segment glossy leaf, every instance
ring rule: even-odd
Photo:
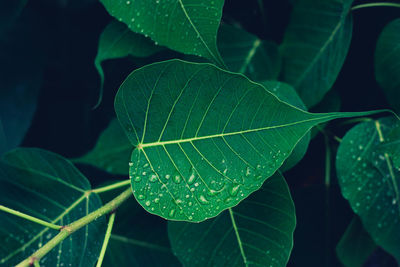
[[[393,168],[392,158],[386,153],[379,150],[379,146],[384,142],[391,130],[400,124],[393,118],[384,118],[377,121],[372,121],[359,124],[351,129],[344,137],[339,147],[336,162],[336,166],[339,180],[343,195],[349,202],[353,210],[360,218],[365,228],[376,244],[380,246],[395,257],[400,263],[400,198],[399,194],[400,188],[400,170]]]
[[[283,67],[282,72],[283,80],[293,86],[297,91],[304,102],[309,108],[317,104],[331,88],[338,75],[346,57],[350,44],[352,33],[352,16],[348,13],[353,0],[326,0],[322,1],[308,0],[300,0],[295,2],[290,21],[281,48],[283,59]]]
[[[191,63],[178,60],[171,60],[146,66],[131,73],[119,89],[115,101],[115,108],[118,118],[130,141],[136,148],[132,153],[130,167],[130,176],[135,197],[146,210],[167,219],[176,220],[201,221],[217,215],[222,211],[236,205],[250,194],[260,188],[264,181],[274,173],[283,163],[303,136],[315,125],[336,118],[359,115],[366,115],[370,113],[346,113],[312,114],[282,102],[262,86],[252,82],[242,75],[229,72],[207,63]]]
[[[100,88],[100,97],[99,101],[101,101],[104,82],[104,73],[101,65],[104,60],[126,57],[126,56],[143,57],[147,57],[163,49],[162,47],[154,44],[154,42],[144,36],[133,32],[124,24],[116,21],[111,21],[106,27],[100,36],[98,47],[98,51],[95,60],[95,66],[100,76],[101,81]]]
[[[293,244],[293,234],[296,222],[294,204],[291,198],[289,190],[283,176],[278,173],[266,181],[262,188],[234,208],[224,212],[215,218],[198,224],[179,222],[168,222],[169,234],[173,250],[184,266],[286,266]]]
[[[221,25],[218,36],[218,47],[222,57],[227,66],[230,71],[242,73],[254,81],[271,80],[277,80],[280,69],[281,62],[277,45],[271,42],[262,40],[256,36],[245,31],[229,25]]]
[[[400,112],[400,67],[398,63],[400,60],[400,49],[399,45],[400,39],[400,19],[395,19],[387,25],[384,28],[378,40],[375,55],[375,71],[376,79],[386,95],[388,101],[397,112]]]
[[[337,255],[343,265],[347,267],[362,267],[372,253],[377,247],[374,242],[366,231],[363,227],[362,223],[358,217],[355,217],[351,222],[342,237],[336,248]]]
[[[118,208],[116,215],[116,219],[108,247],[105,256],[104,261],[102,266],[110,266],[108,267],[121,266],[140,267],[144,266],[161,267],[170,266],[172,267],[181,265],[178,260],[173,254],[169,243],[167,231],[167,222],[159,217],[152,216],[141,208],[135,200],[130,199]]]
[[[157,0],[100,0],[111,15],[127,25],[132,31],[148,36],[158,44],[186,54],[191,54],[201,56],[207,58],[216,63],[223,65],[216,43],[217,33],[221,18],[224,0],[209,0],[200,2],[191,0],[169,0],[165,1]]]
[[[65,225],[84,216],[90,212],[101,207],[101,202],[97,194],[87,194],[90,189],[90,185],[86,178],[67,160],[53,153],[38,149],[21,148],[6,154],[0,164],[0,204],[58,225]],[[29,256],[53,237],[59,232],[0,211],[0,238],[5,245],[0,247],[0,265],[13,266]],[[55,266],[62,263],[66,266],[93,266],[96,261],[101,248],[104,229],[104,218],[99,218],[94,222],[84,227],[66,239],[40,260],[40,266]]]
[[[133,147],[131,145],[117,119],[113,119],[110,123],[106,129],[102,132],[94,148],[86,154],[80,158],[73,160],[80,163],[90,164],[114,174],[129,174],[129,168],[128,164]]]

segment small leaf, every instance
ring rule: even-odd
[[[282,175],[278,173],[266,181],[262,188],[236,207],[225,212],[213,219],[197,224],[178,222],[168,222],[169,235],[174,253],[185,266],[286,266],[293,244],[293,234],[296,222],[294,205],[287,185]]]
[[[101,101],[104,82],[104,73],[101,65],[104,60],[126,57],[126,56],[143,57],[147,57],[163,49],[163,47],[157,46],[149,38],[143,37],[145,36],[132,32],[125,24],[115,21],[111,21],[106,27],[100,36],[97,54],[95,60],[95,66],[100,76],[101,81],[100,90],[99,102]]]
[[[67,160],[60,156],[44,150],[23,148],[8,152],[0,163],[0,204],[58,225],[66,225],[101,207],[101,202],[97,194],[88,194],[90,185],[86,178]],[[12,215],[0,212],[0,238],[6,246],[0,246],[0,265],[13,266],[29,256],[56,235],[58,231],[47,228]],[[65,266],[93,266],[96,261],[101,248],[105,222],[103,217],[84,227],[72,235],[41,259],[40,266],[55,266],[62,262]]]
[[[117,119],[113,119],[105,130],[101,134],[94,148],[86,154],[80,158],[73,160],[76,162],[89,164],[114,174],[120,174],[124,175],[129,173],[129,169],[128,162],[129,164],[130,155],[132,151],[132,147]]]
[[[355,217],[351,222],[348,227],[346,231],[343,235],[336,248],[337,255],[341,262],[345,267],[362,267],[372,253],[377,247],[376,245],[369,235],[363,227],[362,223],[358,217]]]
[[[379,146],[385,141],[391,129],[399,125],[399,122],[392,118],[384,118],[377,121],[372,121],[359,124],[351,129],[344,137],[339,147],[336,160],[336,167],[343,196],[348,200],[353,210],[360,218],[365,228],[376,244],[380,246],[395,257],[400,263],[400,197],[399,193],[400,189],[400,170],[393,168],[392,161],[388,154],[379,150]]]
[[[400,39],[400,19],[395,19],[387,25],[384,28],[378,40],[375,53],[375,71],[376,79],[386,95],[388,101],[397,112],[400,112],[400,67],[398,63],[400,60],[400,49],[399,45]]]
[[[214,62],[223,65],[221,58],[217,49],[216,41],[217,33],[221,18],[224,0],[210,0],[198,2],[193,2],[186,0],[171,0],[167,1],[159,0],[100,0],[110,14],[127,25],[132,31],[148,36],[158,44],[168,47],[179,52],[201,56],[209,59]]]
[[[259,39],[258,37],[247,32],[229,25],[224,24],[219,28],[218,41],[218,46],[222,57],[227,66],[230,71],[242,73],[254,81],[271,80],[277,80],[280,69],[281,62],[277,45],[275,43]]]
[[[208,63],[191,63],[178,60],[171,60],[146,66],[131,73],[119,89],[115,101],[116,114],[131,143],[136,147],[131,156],[130,176],[135,197],[144,208],[151,213],[173,220],[184,220],[198,222],[217,215],[222,211],[236,205],[254,191],[258,190],[266,179],[272,175],[283,163],[303,136],[316,124],[338,118],[365,115],[377,112],[313,114],[304,111],[282,102],[262,86],[252,82],[242,75],[222,70]]]
[[[295,2],[290,22],[285,34],[284,40],[281,47],[283,59],[283,69],[282,71],[283,81],[287,82],[295,88],[306,105],[309,108],[317,104],[331,88],[338,75],[346,57],[350,44],[352,33],[352,18],[349,12],[353,0],[326,0],[322,1],[308,0],[299,0]]]

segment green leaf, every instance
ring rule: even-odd
[[[287,84],[279,82],[271,81],[265,81],[260,83],[281,100],[287,103],[299,108],[303,110],[307,109],[303,102],[294,89],[294,88]],[[306,154],[311,137],[309,131],[298,143],[290,155],[286,160],[280,169],[283,172],[288,170],[295,166],[304,156]]]
[[[99,168],[107,171],[113,174],[120,174],[125,175],[129,173],[129,168],[128,164],[132,150],[132,147],[117,119],[113,119],[108,126],[102,133],[93,149],[83,156],[74,160],[75,162],[84,163],[95,166]]]
[[[283,59],[283,69],[282,71],[283,81],[287,82],[295,88],[306,105],[310,108],[319,102],[330,89],[335,81],[345,60],[350,44],[352,33],[352,16],[348,13],[353,0],[326,0],[322,1],[308,0],[299,0],[295,2],[290,21],[281,48]]]
[[[343,265],[347,267],[362,267],[363,265],[372,253],[377,247],[374,242],[366,231],[363,227],[361,220],[356,216],[351,222],[348,227],[346,231],[343,235],[336,248],[336,252],[338,257]]]
[[[364,122],[352,128],[344,137],[339,147],[336,162],[337,173],[343,196],[348,200],[353,210],[360,218],[365,228],[376,244],[380,246],[395,257],[400,263],[400,197],[399,195],[400,171],[392,167],[392,161],[388,155],[379,150],[379,146],[385,141],[389,132],[395,127],[399,125],[399,122],[392,118],[384,118],[377,121]]]
[[[262,40],[256,36],[245,31],[223,23],[219,29],[218,40],[218,45],[221,55],[230,71],[242,73],[254,81],[271,80],[276,80],[280,71],[281,61],[279,55],[278,46],[272,42]]]
[[[385,26],[378,40],[375,53],[375,76],[379,84],[383,89],[388,101],[397,112],[400,112],[400,66],[398,63],[400,60],[400,18],[394,20]]]
[[[216,41],[217,33],[221,18],[224,0],[210,0],[198,2],[194,2],[187,0],[173,0],[169,1],[153,0],[100,0],[110,14],[127,25],[132,31],[148,36],[158,44],[186,54],[191,54],[205,57],[222,66],[223,64],[217,48]]]
[[[66,225],[101,207],[101,202],[97,194],[89,194],[90,185],[86,178],[67,160],[58,155],[44,150],[21,148],[12,151],[6,154],[0,164],[0,204],[58,225]],[[0,265],[13,266],[30,255],[42,246],[59,232],[6,213],[0,212],[0,238],[6,245],[0,247]],[[66,266],[93,266],[96,261],[101,248],[105,222],[103,217],[84,227],[66,239],[40,261],[41,266],[55,266],[62,263]]]
[[[100,36],[98,47],[98,51],[95,60],[95,66],[99,74],[101,80],[99,102],[101,101],[104,82],[104,73],[101,64],[105,60],[120,58],[128,56],[141,57],[147,57],[165,48],[155,45],[154,42],[144,36],[133,32],[124,24],[116,21],[111,21],[106,27]]]
[[[213,219],[197,224],[178,222],[168,222],[168,229],[173,251],[185,266],[286,266],[293,244],[293,235],[296,222],[294,205],[287,185],[282,175],[278,173],[266,181],[262,188],[236,207],[225,212]]]
[[[129,199],[118,208],[115,222],[109,244],[105,256],[103,266],[128,266],[133,267],[150,266],[154,267],[158,266],[162,267],[169,266],[181,266],[178,260],[173,254],[169,244],[166,221],[156,216],[152,216],[141,208],[134,199]]]
[[[115,100],[115,108],[117,116],[130,141],[136,148],[132,153],[130,167],[130,176],[135,197],[144,208],[151,213],[173,220],[185,220],[197,222],[217,215],[222,211],[236,205],[254,191],[258,190],[266,179],[272,175],[283,163],[303,136],[316,124],[343,117],[365,115],[377,112],[350,113],[311,114],[282,102],[262,86],[252,82],[243,75],[225,71],[209,63],[191,63],[178,60],[171,60],[145,66],[131,73],[121,86]]]

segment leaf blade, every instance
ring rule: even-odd
[[[261,187],[262,183],[278,169],[290,154],[301,138],[316,124],[337,118],[368,114],[366,113],[342,113],[312,114],[280,101],[277,97],[257,83],[252,82],[242,75],[222,70],[208,63],[191,63],[178,60],[171,60],[149,65],[133,72],[124,82],[118,92],[115,101],[115,108],[117,116],[131,143],[137,148],[132,153],[130,167],[130,176],[135,197],[144,208],[150,212],[168,219],[200,221],[216,216],[223,210],[234,206],[251,193]]]
[[[266,266],[272,265],[277,266],[286,266],[293,244],[293,234],[296,222],[294,205],[283,177],[279,174],[274,174],[263,186],[261,190],[253,194],[236,207],[225,212],[213,219],[197,224],[178,222],[168,222],[169,235],[174,252],[184,265],[203,266],[251,266],[255,265]]]

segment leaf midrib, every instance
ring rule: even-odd
[[[341,17],[338,24],[337,24],[332,33],[327,40],[323,45],[310,63],[307,67],[302,74],[293,85],[294,87],[298,87],[299,86],[310,71],[311,69],[316,63],[320,58],[327,47],[333,40],[335,36],[339,30],[343,23],[346,18],[341,16]]]
[[[196,33],[199,38],[201,42],[205,47],[212,57],[216,62],[216,63],[220,63],[220,61],[216,55],[214,55],[214,54],[208,46],[206,42],[204,40],[202,36],[195,25],[194,24],[191,19],[187,12],[185,7],[182,1],[183,0],[178,0],[178,1],[185,16],[192,27]]]
[[[201,140],[228,136],[235,135],[244,134],[248,133],[261,131],[275,129],[279,128],[288,127],[300,124],[314,121],[323,120],[333,117],[335,117],[335,115],[327,115],[329,116],[318,117],[306,120],[295,121],[295,122],[279,125],[270,126],[259,128],[245,130],[241,131],[225,133],[210,135],[203,136],[190,138],[175,140],[164,141],[148,143],[139,143],[137,146],[139,149],[147,147],[161,146],[171,144],[176,144]]]

